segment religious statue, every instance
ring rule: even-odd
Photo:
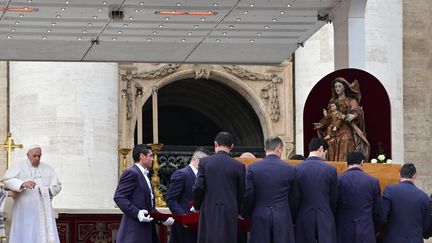
[[[348,153],[355,150],[361,152],[365,155],[366,161],[369,157],[369,151],[370,147],[366,137],[365,129],[364,114],[363,109],[360,105],[361,94],[358,82],[356,80],[351,84],[343,78],[339,77],[332,82],[332,96],[326,110],[325,108],[323,111],[323,118],[317,123],[313,123],[314,127],[317,132],[318,136],[326,140],[329,145],[326,161],[346,161],[346,157]]]

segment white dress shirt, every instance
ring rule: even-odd
[[[154,196],[150,181],[148,177],[148,171],[149,173],[148,169],[145,168],[138,163],[135,163],[138,167],[144,176],[144,178],[145,178],[150,191],[151,197],[151,205],[153,209],[153,204]]]
[[[198,169],[197,169],[191,165],[189,165],[192,169],[195,175],[196,176],[198,172]]]

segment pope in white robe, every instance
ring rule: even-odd
[[[17,192],[15,198],[13,208],[12,222],[9,239],[9,243],[60,243],[53,210],[51,202],[52,198],[60,192],[61,188],[61,184],[57,176],[52,167],[40,161],[42,153],[39,145],[33,145],[28,150],[26,160],[14,163],[6,172],[2,180],[7,189]]]

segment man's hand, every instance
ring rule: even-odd
[[[140,210],[137,216],[137,218],[138,218],[140,222],[150,222],[154,219],[149,216],[151,215],[148,215],[148,211],[143,209],[144,210]]]
[[[163,225],[168,226],[174,225],[173,224],[175,220],[171,217],[170,216],[167,220],[162,223]]]
[[[34,189],[36,185],[37,184],[33,181],[30,180],[26,181],[23,183],[22,182],[21,188],[25,189],[29,188],[27,189]]]

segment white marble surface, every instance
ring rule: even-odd
[[[59,195],[54,198],[54,206],[61,208],[114,208],[113,195],[118,179],[118,156],[117,152],[118,144],[118,95],[117,64],[109,63],[11,62],[10,68],[11,94],[11,130],[14,135],[15,142],[21,143],[25,146],[36,143],[41,145],[43,150],[42,161],[53,166],[63,184],[63,188]],[[14,151],[13,161],[25,158],[26,149]]]
[[[295,124],[296,129],[295,134],[296,141],[295,148],[295,153],[307,155],[307,151],[303,151],[303,112],[305,103],[310,92],[316,83],[322,79],[326,75],[334,70],[333,26],[330,23],[322,27],[319,31],[306,41],[303,48],[299,48],[295,53]]]

